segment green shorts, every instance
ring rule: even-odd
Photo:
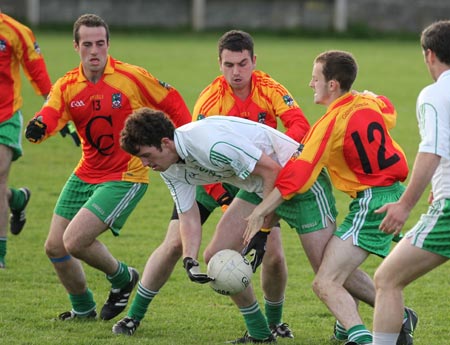
[[[314,184],[307,192],[295,195],[292,199],[283,202],[276,210],[275,213],[300,235],[317,231],[327,227],[329,221],[334,222],[338,213],[335,204],[335,199],[332,190],[332,186],[329,177],[325,170],[323,170]],[[240,190],[236,197],[254,204],[258,204],[262,201],[258,195]]]
[[[143,196],[147,190],[148,184],[123,181],[113,181],[96,184],[87,183],[78,178],[75,174],[72,174],[67,181],[59,197],[54,210],[55,214],[70,220],[74,217],[81,208],[87,208],[109,227],[115,236],[119,235],[120,230],[129,216]]]
[[[22,135],[23,119],[22,114],[20,110],[16,111],[11,118],[5,121],[0,123],[0,144],[12,148],[13,154],[12,161],[14,161],[21,157],[23,153],[22,144]]]
[[[371,253],[384,257],[389,253],[393,235],[384,233],[378,229],[385,215],[373,212],[387,203],[396,202],[402,194],[405,188],[398,181],[392,185],[385,187],[373,187],[357,193],[357,197],[352,200],[349,207],[349,213],[334,234],[344,240],[352,236],[353,244]]]
[[[450,199],[440,199],[442,200],[435,201],[430,205],[427,213],[422,215],[420,219],[414,227],[405,234],[405,238],[410,238],[413,245],[420,248],[445,257],[450,258]]]
[[[205,186],[197,186],[196,189],[196,201],[202,205],[211,213],[217,208],[221,207],[213,197],[207,193],[204,187]],[[239,190],[240,189],[236,187],[226,183],[221,184],[225,190],[226,189],[232,196],[235,196]]]

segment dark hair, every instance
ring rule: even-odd
[[[251,35],[246,32],[238,30],[231,30],[222,35],[218,42],[218,47],[219,59],[221,59],[221,54],[224,49],[229,50],[235,52],[241,52],[247,49],[250,53],[250,57],[253,58],[254,54],[254,44]]]
[[[121,133],[120,140],[120,144],[123,150],[135,156],[139,151],[141,146],[153,146],[160,150],[161,150],[161,140],[166,137],[173,140],[175,127],[173,123],[165,113],[161,111],[143,107],[133,112],[127,119]]]
[[[357,63],[351,53],[343,51],[334,50],[330,50],[320,54],[315,58],[314,63],[320,63],[324,66],[322,71],[326,81],[334,80],[338,81],[342,90],[346,91],[350,90],[356,78],[358,69]]]
[[[445,64],[450,65],[450,20],[442,20],[433,23],[423,30],[421,36],[421,45],[423,50],[425,51],[429,49],[434,52],[437,57],[441,62]]]
[[[94,14],[82,14],[75,22],[73,28],[73,37],[74,41],[78,44],[80,39],[79,34],[79,30],[81,26],[94,27],[104,27],[106,31],[106,39],[109,44],[109,28],[106,22],[100,17]]]

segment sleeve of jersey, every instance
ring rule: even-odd
[[[395,107],[387,97],[380,95],[381,96],[377,96],[377,100],[380,106],[380,109],[383,116],[383,119],[385,123],[388,130],[394,128],[396,124],[397,114]]]
[[[303,142],[303,149],[299,156],[291,158],[282,169],[279,174],[275,183],[275,187],[277,187],[282,195],[284,199],[290,199],[297,193],[304,193],[313,185],[329,156],[330,147],[332,142],[332,133],[335,122],[328,123],[326,120],[318,121],[314,126],[306,135]]]
[[[272,104],[276,116],[279,117],[286,130],[285,134],[297,141],[300,142],[311,126],[297,103],[290,94],[286,88],[277,82],[272,82],[269,87],[261,87],[263,93],[267,93],[267,96]]]
[[[171,194],[173,200],[176,206],[178,213],[183,213],[188,211],[193,205],[195,201],[196,190],[196,186],[183,183],[175,179],[172,179],[169,175],[165,173],[160,174],[166,184]]]
[[[191,122],[192,118],[189,110],[184,100],[179,92],[175,89],[171,88],[168,93],[166,97],[164,98],[160,104],[161,109],[168,115],[174,123],[175,127],[179,127],[183,125]]]
[[[425,88],[418,97],[417,110],[417,114],[420,126],[420,131],[421,141],[419,145],[419,152],[430,153],[438,155],[447,159],[450,159],[450,152],[448,143],[450,142],[450,125],[449,121],[442,121],[438,114],[447,114],[446,104],[441,101],[440,96],[435,93],[432,88]]]
[[[311,178],[312,173],[314,170],[314,166],[311,164],[301,160],[295,159],[291,159],[282,169],[279,174],[277,178],[275,183],[275,187],[278,188],[284,199],[288,200],[292,198],[295,194],[306,192],[315,180]]]
[[[286,130],[285,134],[297,141],[300,142],[310,128],[310,125],[308,121],[300,108],[294,108],[287,111],[280,116],[280,118]]]
[[[42,122],[46,124],[47,127],[46,134],[40,142],[44,141],[49,137],[59,132],[70,119],[69,114],[65,110],[65,104],[61,90],[63,87],[63,79],[59,79],[54,85],[51,90],[47,101],[41,109],[35,114],[34,118],[41,116],[42,118]]]
[[[25,73],[36,93],[40,95],[45,95],[49,93],[51,88],[51,82],[44,59],[39,50],[39,47],[33,34],[30,30],[23,30],[21,37],[21,41],[23,53],[22,65]]]

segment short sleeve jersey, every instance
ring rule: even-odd
[[[174,140],[177,152],[182,161],[173,165],[161,174],[168,186],[177,207],[178,212],[183,213],[191,208],[195,200],[195,186],[221,182],[225,182],[250,192],[255,192],[262,196],[263,184],[261,177],[251,174],[263,152],[282,166],[286,163],[298,148],[298,143],[284,134],[270,127],[251,121],[229,116],[213,116],[203,120],[190,123],[175,130]]]
[[[0,13],[0,87],[1,91],[0,104],[0,123],[10,119],[14,113],[22,107],[23,101],[21,93],[21,83],[20,66],[22,66],[25,75],[30,82],[36,93],[40,95],[45,95],[49,93],[51,87],[51,83],[44,60],[37,42],[34,35],[30,29],[7,15]]]
[[[242,118],[265,124],[273,128],[277,128],[277,122],[279,118],[286,130],[286,134],[295,140],[300,141],[308,130],[310,126],[300,107],[285,87],[273,79],[267,74],[261,71],[254,71],[252,75],[252,87],[250,96],[244,101],[236,97],[231,87],[223,76],[218,77],[202,91],[194,107],[193,116],[194,121],[210,116],[219,114],[233,116]]]
[[[441,74],[435,83],[428,86],[422,90],[418,97],[417,104],[417,115],[421,140],[419,147],[419,152],[436,154],[442,158],[432,178],[432,188],[434,200],[445,199],[450,198],[450,92],[450,70],[448,70]]]
[[[176,127],[191,122],[191,115],[184,101],[178,92],[171,86],[158,80],[144,69],[139,67],[121,62],[109,57],[103,76],[96,84],[92,83],[84,77],[81,65],[69,72],[56,82],[52,89],[47,102],[35,116],[43,116],[43,121],[47,126],[47,137],[56,133],[70,120],[74,122],[82,144],[82,156],[74,172],[80,179],[88,183],[99,183],[107,181],[113,181],[148,182],[148,168],[143,166],[139,158],[133,156],[120,149],[120,133],[128,116],[135,110],[142,107],[148,107],[164,111],[172,120]]]
[[[321,117],[306,135],[302,142],[303,148],[300,155],[287,163],[278,176],[276,186],[285,198],[290,198],[296,193],[303,193],[309,189],[319,174],[321,169],[326,167],[328,171],[332,182],[336,188],[355,198],[357,192],[376,186],[388,186],[397,181],[404,181],[408,173],[408,165],[403,151],[390,135],[389,130],[394,127],[397,114],[393,105],[386,97],[380,96],[376,97],[366,94],[357,94],[347,93],[334,101],[328,108],[326,114]]]

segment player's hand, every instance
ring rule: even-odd
[[[247,246],[243,249],[242,254],[244,256],[251,252],[250,251],[254,250],[253,256],[253,260],[251,262],[253,272],[256,272],[256,270],[262,262],[266,249],[267,236],[270,234],[270,229],[262,229],[255,234],[255,235],[250,241]]]
[[[31,120],[26,127],[25,136],[29,141],[35,143],[39,141],[45,136],[46,132],[47,125],[46,124],[42,122],[42,116],[38,116],[38,117]]]
[[[183,265],[187,273],[190,280],[197,283],[202,284],[204,284],[214,280],[214,278],[210,277],[206,274],[202,273],[199,272],[199,262],[194,259],[190,257],[185,257],[183,260]]]
[[[382,232],[396,236],[400,234],[403,227],[408,217],[410,212],[410,208],[406,207],[400,202],[396,202],[394,203],[388,203],[384,205],[375,211],[375,213],[380,214],[385,213],[384,219],[382,221],[379,228]]]

